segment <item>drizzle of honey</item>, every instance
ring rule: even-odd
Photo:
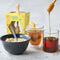
[[[49,14],[49,36],[51,36],[51,29],[50,18],[50,14],[54,7],[54,5],[56,1],[57,0],[55,0],[51,3],[50,3],[47,9],[47,10]]]
[[[49,14],[49,38],[51,35],[51,29],[50,18],[50,12]]]

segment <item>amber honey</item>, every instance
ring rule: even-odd
[[[28,32],[28,33],[31,38],[30,43],[33,45],[39,45],[41,42],[42,37],[43,39],[43,31],[38,29],[30,29]]]
[[[43,50],[47,52],[57,52],[58,50],[58,38],[54,37],[44,37],[43,42]]]

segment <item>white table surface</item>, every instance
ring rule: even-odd
[[[19,55],[13,55],[5,51],[5,49],[3,47],[1,41],[0,43],[0,60],[58,60],[56,59],[60,60],[60,51],[55,53],[47,53],[42,50],[39,48],[35,48],[30,45],[29,45],[27,49],[24,53],[25,54]]]
[[[15,7],[16,3],[20,3],[21,7],[21,9],[20,10],[32,12],[30,14],[30,21],[35,22],[33,23],[44,24],[45,28],[48,28],[48,16],[47,18],[48,14],[46,11],[47,5],[53,0],[0,0],[0,36],[7,34],[6,31],[6,26],[5,17],[5,13],[8,12],[16,10],[15,8],[17,7]],[[0,42],[0,60],[60,60],[60,51],[56,53],[47,53],[43,51],[41,49],[33,48],[30,44],[27,49],[24,53],[25,54],[19,55],[13,55],[6,52],[3,47],[1,41]],[[51,23],[52,29],[54,26],[55,29],[59,29],[60,31],[60,0],[57,0],[56,5],[55,3],[55,7],[51,14]]]

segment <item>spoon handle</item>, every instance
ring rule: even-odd
[[[10,27],[12,31],[13,35],[16,40],[17,41],[18,41],[16,35],[12,26],[11,24]]]
[[[19,9],[20,5],[18,4],[16,4],[16,13],[19,13]]]

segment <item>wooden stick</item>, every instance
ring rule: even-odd
[[[17,25],[15,29],[15,33],[18,33],[19,35],[20,29],[17,21]],[[20,14],[19,13],[19,4],[16,4],[16,13]]]
[[[19,4],[16,4],[16,13],[19,13],[19,6],[20,8]]]

